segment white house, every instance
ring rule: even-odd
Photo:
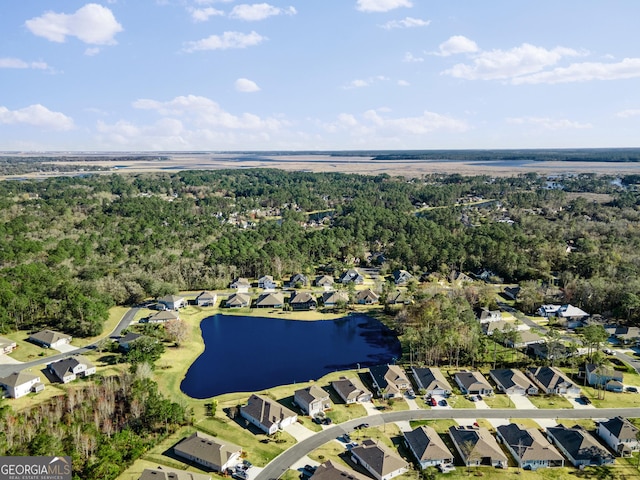
[[[331,385],[346,404],[371,401],[373,395],[362,383],[358,378],[353,378],[349,379],[342,376],[339,380],[333,381]]]
[[[48,365],[48,369],[63,383],[67,383],[72,381],[79,377],[85,377],[96,373],[96,367],[87,358],[81,355],[74,355],[74,356],[63,359]]]
[[[241,447],[200,432],[196,432],[184,439],[174,447],[175,454],[180,457],[185,458],[209,469],[219,472],[222,472],[239,461],[242,451]]]
[[[217,297],[216,293],[209,292],[207,291],[203,291],[196,297],[195,302],[197,306],[215,306],[217,302]]]
[[[240,415],[269,435],[273,434],[280,429],[283,429],[297,421],[297,414],[274,400],[268,398],[254,393],[248,400],[247,405],[240,407]]]
[[[6,354],[10,353],[17,347],[17,343],[15,341],[7,339],[3,337],[0,337],[0,354]]]
[[[363,467],[377,480],[389,480],[394,477],[404,473],[409,469],[409,464],[398,455],[390,450],[381,443],[371,439],[366,439],[358,446],[351,449],[352,460]]]
[[[175,295],[168,295],[158,299],[158,303],[161,305],[164,305],[165,308],[169,310],[177,310],[185,306],[186,302],[184,297],[179,296]]]
[[[44,330],[29,336],[28,340],[41,346],[45,348],[51,348],[55,349],[63,345],[70,344],[72,338],[71,336],[54,331],[50,330]]]
[[[19,398],[31,392],[38,392],[45,388],[43,384],[42,384],[38,375],[32,374],[25,371],[21,371],[19,372],[15,372],[4,378],[0,378],[0,383],[7,391],[9,397],[14,398]]]
[[[618,416],[609,420],[598,423],[597,433],[614,452],[621,456],[631,456],[631,452],[640,450],[640,443],[637,437],[639,429],[626,419]]]
[[[294,401],[307,415],[312,416],[323,412],[331,407],[330,397],[328,392],[315,385],[302,389],[296,390],[294,393]]]

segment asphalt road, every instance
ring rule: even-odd
[[[517,418],[545,419],[573,419],[596,418],[611,418],[617,416],[636,418],[640,416],[640,408],[603,408],[601,409],[534,409],[530,410],[496,409],[481,410],[473,409],[460,409],[416,410],[390,412],[356,419],[331,427],[295,444],[273,460],[257,475],[255,480],[270,480],[279,478],[298,460],[324,444],[346,433],[350,433],[357,426],[365,422],[372,426],[378,426],[391,422],[432,419],[471,418],[510,418],[517,414]]]
[[[68,357],[75,354],[81,354],[95,349],[101,340],[80,348],[78,348],[72,351],[48,356],[39,357],[38,359],[18,364],[12,364],[0,365],[0,378],[4,378],[12,373],[39,366],[43,364],[48,364]],[[108,337],[119,336],[124,329],[128,327],[140,309],[138,308],[130,308],[124,315],[114,330],[109,335]],[[43,353],[48,350],[43,349]]]

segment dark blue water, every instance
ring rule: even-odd
[[[379,321],[364,315],[352,315],[333,321],[301,321],[254,317],[216,315],[202,320],[201,327],[206,349],[191,366],[181,384],[181,390],[190,397],[201,399],[226,393],[258,391],[275,386],[318,379],[328,373],[338,370],[356,368],[358,363],[363,367],[390,362],[401,355],[400,343],[395,334]]]

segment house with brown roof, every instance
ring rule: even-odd
[[[545,339],[538,334],[530,330],[520,330],[519,333],[518,338],[515,339],[515,343],[512,339],[505,339],[505,346],[512,348],[521,348],[526,347],[532,345],[545,343]]]
[[[555,467],[564,467],[564,458],[553,445],[552,446],[540,431],[534,428],[524,428],[522,425],[513,424],[497,426],[497,438],[505,445],[520,467],[526,470],[536,470],[540,468]]]
[[[229,296],[225,302],[225,307],[230,308],[242,308],[249,307],[251,303],[251,298],[249,294],[243,293],[236,293]]]
[[[411,366],[414,378],[420,390],[425,390],[426,395],[436,395],[447,396],[451,394],[451,386],[439,369],[434,367],[424,368],[416,367],[412,367]]]
[[[270,293],[265,293],[260,295],[256,301],[256,308],[282,308],[285,302],[283,294],[279,292],[272,292]]]
[[[570,428],[563,425],[558,425],[557,427],[547,427],[547,436],[569,460],[575,467],[608,465],[614,463],[614,456],[607,450],[601,446],[599,442],[582,427],[578,425]]]
[[[496,384],[498,391],[506,394],[529,395],[538,395],[538,388],[531,379],[519,370],[513,369],[494,369],[490,370],[489,374]]]
[[[408,470],[409,464],[397,454],[380,442],[369,438],[365,440],[359,445],[351,449],[351,457],[354,463],[358,464],[365,468],[376,480],[389,480],[394,477],[402,474]]]
[[[329,393],[316,385],[312,385],[306,388],[297,390],[294,393],[294,403],[300,407],[307,415],[314,416],[319,413],[321,413],[331,408],[331,405]]]
[[[69,383],[79,377],[85,377],[96,373],[96,367],[87,358],[81,355],[74,355],[49,364],[47,368],[52,373],[63,383]]]
[[[211,475],[189,472],[170,468],[163,466],[159,466],[154,469],[144,469],[138,480],[211,480]]]
[[[610,367],[593,364],[586,364],[585,367],[586,378],[589,385],[599,388],[604,388],[608,391],[619,392],[623,392],[623,376],[622,372],[617,371]]]
[[[297,421],[297,414],[276,401],[260,395],[252,394],[248,400],[247,405],[242,406],[240,409],[241,416],[256,426],[269,435],[273,434],[280,429],[283,429]]]
[[[540,392],[547,394],[567,394],[578,395],[580,392],[580,388],[573,383],[568,377],[557,368],[545,366],[546,367],[532,367],[526,370],[527,376],[535,382],[539,386]]]
[[[484,465],[502,468],[507,468],[508,464],[508,460],[495,439],[490,433],[488,429],[482,427],[460,426],[451,426],[448,432],[451,439],[465,465],[470,466],[477,466]]]
[[[312,480],[370,480],[369,478],[353,470],[347,469],[336,464],[330,460],[329,460],[318,466],[313,474],[310,478]]]
[[[195,299],[195,304],[200,307],[211,306],[215,306],[217,302],[217,294],[212,292],[202,291]]]
[[[240,293],[247,293],[251,285],[248,279],[247,278],[239,277],[230,284],[230,288],[235,289]]]
[[[597,432],[600,437],[617,455],[624,456],[631,456],[633,451],[640,451],[640,442],[638,438],[639,429],[628,420],[619,416],[608,420],[599,422]]]
[[[370,289],[365,289],[367,290],[362,290],[357,292],[356,297],[356,301],[358,304],[369,305],[376,304],[379,300],[379,296],[374,292]]]
[[[293,310],[302,311],[315,310],[317,307],[317,302],[315,298],[311,293],[307,292],[299,292],[292,295],[289,301],[290,306]]]
[[[238,461],[242,452],[241,447],[212,436],[200,432],[196,432],[178,443],[174,448],[174,453],[178,456],[198,464],[208,469],[218,472],[223,472]]]
[[[331,384],[335,391],[346,404],[366,402],[371,401],[373,395],[362,383],[357,377],[349,379],[342,376],[340,379],[332,382]]]
[[[314,282],[315,286],[322,287],[326,290],[332,287],[334,283],[334,278],[328,275],[317,276]]]
[[[454,373],[454,378],[460,389],[463,394],[480,395],[488,395],[493,394],[493,388],[482,374],[478,371],[465,371],[461,372]]]
[[[7,392],[7,395],[11,398],[19,398],[33,392],[39,392],[44,389],[44,385],[41,381],[40,376],[22,370],[22,371],[12,373],[6,377],[0,379],[0,386],[4,387]]]
[[[71,336],[47,329],[36,333],[28,337],[28,340],[33,343],[37,344],[45,348],[53,348],[55,349],[63,345],[67,345],[71,343],[72,338]]]
[[[411,384],[402,368],[396,365],[381,365],[370,367],[369,371],[373,381],[373,384],[377,391],[378,395],[385,399],[397,397],[402,397],[403,392],[411,388]]]
[[[348,304],[349,300],[348,294],[344,292],[334,291],[327,291],[322,294],[322,302],[325,307],[334,307],[341,303]]]
[[[169,321],[175,320],[179,320],[179,315],[177,311],[171,310],[163,310],[165,311],[160,311],[152,315],[147,318],[147,323],[165,323]]]
[[[409,432],[403,433],[406,444],[420,465],[421,470],[430,466],[445,465],[452,465],[454,461],[454,457],[435,430],[431,427],[423,425]]]
[[[0,354],[8,354],[12,352],[17,346],[16,342],[3,337],[0,337]]]

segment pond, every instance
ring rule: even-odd
[[[190,397],[201,399],[232,392],[255,392],[276,386],[318,379],[328,373],[335,371],[388,363],[401,356],[400,343],[396,335],[382,323],[366,315],[353,314],[337,320],[301,321],[272,318],[225,315],[221,314],[203,319],[201,326],[205,350],[190,367],[181,385],[181,390]]]

